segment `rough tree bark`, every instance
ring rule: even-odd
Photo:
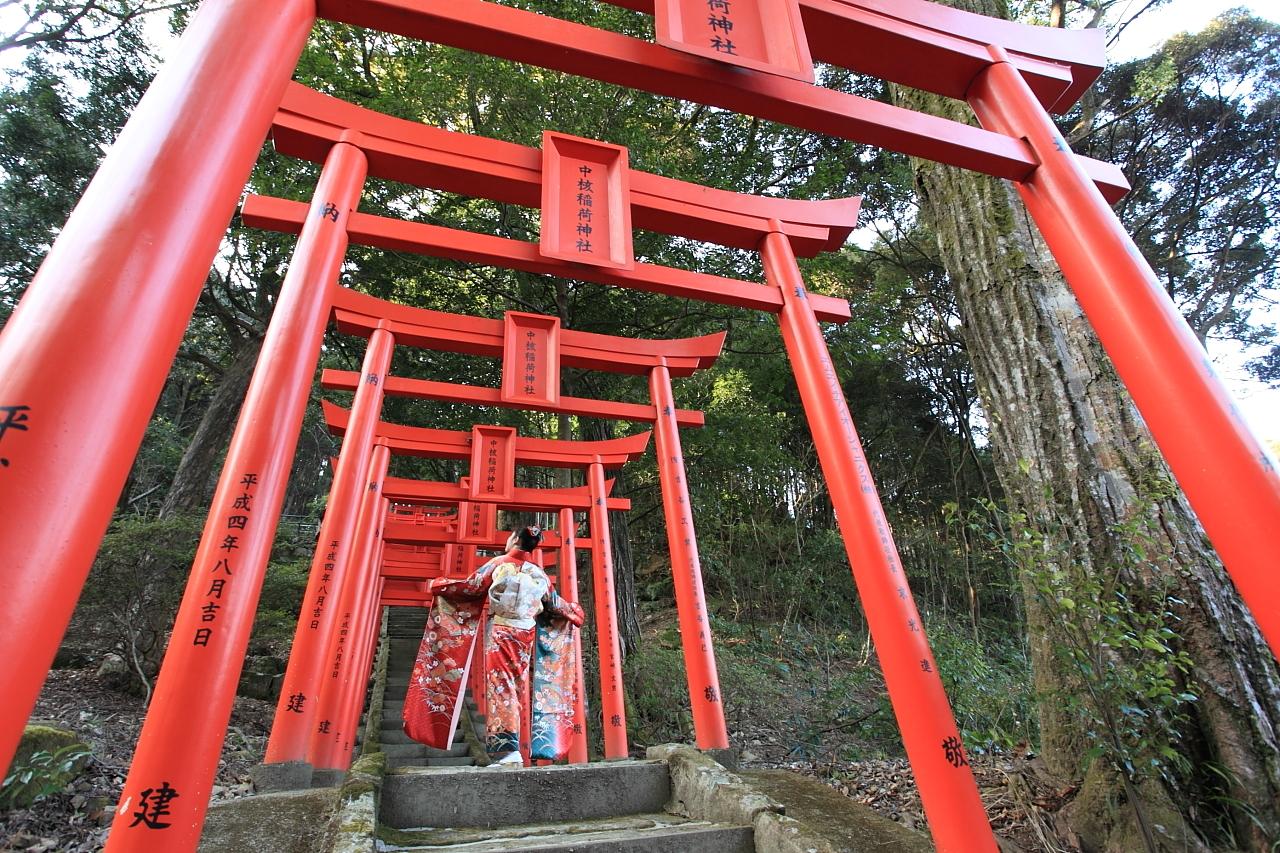
[[[212,494],[217,472],[217,464],[224,455],[246,394],[257,360],[262,338],[256,336],[240,345],[220,377],[216,388],[179,463],[172,482],[159,511],[159,517],[166,518],[180,513],[197,512],[206,509]]]
[[[1144,783],[1138,796],[1159,849],[1202,849],[1190,832],[1221,838],[1223,828],[1206,825],[1223,814],[1238,848],[1263,852],[1280,836],[1280,684],[1275,663],[1185,500],[1166,486],[1171,478],[1147,431],[1011,185],[939,164],[917,161],[915,171],[923,221],[932,228],[958,301],[964,340],[972,360],[998,473],[1013,512],[1022,513],[1046,538],[1041,559],[1070,577],[1099,579],[1104,588],[1117,580],[1133,601],[1175,600],[1172,644],[1194,662],[1186,686],[1200,698],[1180,709],[1187,715],[1174,746],[1191,760],[1190,779]],[[1063,815],[1085,851],[1133,851],[1147,846],[1123,779],[1099,758],[1084,767],[1090,737],[1062,699],[1083,688],[1055,649],[1053,622],[1068,615],[1037,591],[1030,577],[1023,580],[1045,762],[1051,770],[1081,787]],[[905,106],[965,121],[972,118],[965,105],[913,91],[894,90],[893,99]],[[1006,18],[1002,0],[956,0],[948,5]]]

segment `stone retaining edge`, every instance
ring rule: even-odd
[[[383,711],[383,702],[386,686],[390,647],[388,627],[389,615],[389,608],[383,606],[378,642],[378,650],[373,669],[373,682],[370,692],[368,709],[360,753],[362,757],[382,750],[381,739],[381,730]]]
[[[753,788],[750,784],[695,748],[681,744],[665,744],[647,748],[647,759],[666,761],[670,769],[672,798],[668,808],[675,813],[701,820],[752,827],[755,853],[840,853],[829,841],[807,832],[798,821],[784,815],[786,806]]]
[[[386,770],[386,755],[379,751],[364,754],[354,763],[347,775],[339,793],[338,803],[330,824],[331,843],[328,849],[329,853],[373,853],[376,846],[378,803]]]

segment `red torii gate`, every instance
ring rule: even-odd
[[[717,105],[1014,179],[1167,458],[1274,651],[1280,638],[1280,613],[1270,575],[1270,552],[1256,537],[1280,525],[1280,477],[1238,416],[1199,347],[1093,183],[1114,194],[1125,187],[1116,170],[1074,156],[1044,112],[1067,109],[1101,66],[1101,38],[996,21],[916,0],[803,0],[791,33],[814,57],[970,102],[987,131],[822,89],[765,71],[733,67],[666,47],[475,0],[228,0],[203,5],[86,192],[0,339],[0,475],[8,512],[0,520],[0,565],[10,567],[10,594],[0,604],[0,624],[29,649],[5,674],[7,704],[0,722],[0,755],[11,755],[84,579],[227,221],[317,13]],[[309,266],[322,283],[332,280],[353,201],[365,157],[353,144],[339,144],[332,158],[349,168],[321,183],[339,221],[315,226],[291,273]],[[923,774],[919,784],[931,826],[942,849],[994,849],[971,831],[976,795],[947,799]],[[258,452],[247,432],[232,447],[251,466],[235,472],[250,503],[277,511],[283,488],[276,457]],[[250,404],[289,390],[289,377],[305,383],[292,360],[251,388]],[[251,523],[236,542],[251,567],[268,544],[275,525]],[[831,368],[802,310],[793,350],[806,346],[819,376]],[[305,321],[270,340],[263,353],[288,356],[291,346],[310,352]],[[187,688],[225,687],[231,668],[191,673]],[[234,610],[252,609],[261,573],[245,572]],[[287,393],[271,410],[287,433],[301,409]],[[211,644],[210,665],[224,659],[244,638],[233,632]],[[324,298],[318,287],[282,298],[277,310]],[[842,473],[824,459],[824,471],[860,476],[866,469],[857,451]],[[775,239],[774,284],[786,281],[786,253]],[[142,807],[134,821],[150,830],[172,828]],[[230,504],[216,503],[207,532],[232,517]],[[50,366],[65,364],[75,383],[47,382]],[[903,733],[913,763],[924,753],[911,734]],[[847,439],[855,435],[836,411],[834,423]],[[123,849],[125,833],[115,831],[109,848]],[[89,423],[99,441],[78,440]],[[207,787],[184,794],[204,802]],[[848,453],[835,438],[829,452]],[[219,703],[210,720],[230,710]]]
[[[372,176],[528,206],[538,206],[543,174],[541,151],[522,146],[433,128],[377,113],[292,83],[273,127],[273,137],[283,152],[323,162],[346,143],[367,147],[367,170]],[[780,294],[757,283],[643,263],[624,269],[586,266],[543,255],[537,244],[353,211],[346,225],[347,237],[357,244],[503,267],[777,313],[783,308]],[[754,196],[724,191],[628,169],[625,195],[636,226],[738,248],[755,249],[776,219],[800,256],[812,256],[841,246],[857,221],[859,197],[818,202]],[[250,194],[241,209],[245,224],[297,234],[309,217],[306,204]],[[846,301],[814,293],[811,299],[819,320],[845,322],[851,317]]]
[[[464,477],[458,484],[416,480],[405,478],[388,477],[384,480],[383,495],[396,504],[456,505],[470,503],[470,488]],[[502,502],[501,507],[520,512],[552,512],[567,508],[577,511],[588,511],[592,503],[591,493],[586,486],[563,489],[536,489],[516,486],[511,499]],[[606,507],[612,511],[626,511],[630,509],[630,499],[607,497]],[[614,481],[610,479],[605,482],[604,494],[611,494]],[[498,547],[505,543],[504,539],[493,546]]]
[[[559,536],[558,555],[552,552],[544,565],[556,564],[560,591],[569,601],[578,602],[577,550],[595,550],[592,540],[578,541],[575,510],[590,510],[594,502],[590,489],[586,486],[566,489],[529,489],[515,488],[513,500],[503,505],[511,510],[541,512],[559,506],[559,531],[549,531],[544,539],[544,549],[556,548]],[[470,493],[467,477],[459,481],[458,491],[444,494],[447,484],[388,477],[384,482],[383,494],[394,502],[414,503],[423,499],[429,503],[447,502],[465,506]],[[587,730],[584,706],[586,693],[583,668],[579,666],[577,672],[577,689],[574,702],[575,729],[567,759],[571,763],[585,763],[588,759]],[[629,499],[606,497],[605,504],[607,511],[628,511],[631,507]],[[384,549],[383,576],[389,576],[388,560],[395,560],[395,545]],[[474,555],[475,546],[469,546],[471,566],[459,571],[465,575],[482,561]],[[580,634],[575,633],[573,642],[576,660],[582,661]],[[384,604],[414,604],[418,599],[389,600],[384,597]],[[407,559],[395,570],[400,572],[417,571]],[[477,684],[474,690],[477,702],[483,707],[483,692]],[[611,493],[614,480],[606,480],[604,487],[605,496]],[[491,543],[497,550],[505,547],[506,538]],[[454,545],[460,554],[462,546]]]
[[[354,426],[339,455],[329,507],[321,527],[320,541],[327,545],[317,551],[304,600],[312,611],[312,619],[300,619],[278,706],[277,724],[268,743],[266,761],[270,765],[305,763],[333,770],[346,754],[324,749],[320,736],[331,732],[311,732],[311,725],[331,700],[325,694],[308,704],[327,648],[342,645],[342,633],[334,640],[335,615],[327,592],[331,577],[345,583],[358,516],[357,489],[374,436],[374,422],[387,386],[392,343],[489,355],[508,354],[504,372],[509,378],[521,367],[536,371],[541,387],[490,389],[435,383],[433,390],[456,402],[469,402],[479,394],[497,392],[500,405],[531,405],[575,414],[613,417],[637,412],[643,419],[668,420],[662,413],[650,417],[639,407],[559,397],[559,367],[562,357],[566,366],[639,372],[647,365],[657,374],[667,356],[680,376],[713,362],[722,346],[723,334],[686,341],[661,342],[627,341],[612,337],[560,329],[556,319],[510,312],[503,322],[408,308],[336,287],[330,301],[339,330],[370,338],[361,377],[355,381]],[[700,738],[709,747],[727,746],[714,663],[705,629],[699,632],[700,660],[690,654],[689,678],[698,677],[702,693],[717,697],[709,724],[700,725]],[[539,341],[537,366],[515,364],[514,337],[520,334]],[[705,613],[695,560],[686,561],[693,575],[682,585],[693,589],[696,613]],[[594,558],[603,561],[611,578],[611,556],[607,551]],[[682,469],[663,473],[682,483]],[[294,771],[306,776],[304,767]]]
[[[654,422],[658,451],[657,458],[688,686],[698,745],[708,750],[729,746],[705,600],[678,427],[704,424],[702,413],[675,409],[671,376],[687,376],[717,360],[725,337],[724,332],[690,339],[638,340],[561,328],[555,318],[509,311],[502,322],[399,305],[340,288],[334,301],[334,317],[339,331],[369,338],[380,328],[408,346],[503,358],[503,388],[495,389],[386,376],[381,383],[383,394],[456,402],[477,402],[585,416]],[[651,405],[562,397],[559,392],[559,366],[649,375]],[[321,383],[332,389],[359,391],[359,374],[325,370]],[[514,380],[524,368],[536,386],[516,387]],[[533,361],[520,362],[522,353]],[[596,478],[595,465],[587,473]],[[269,751],[272,758],[287,760]]]
[[[784,341],[796,370],[802,399],[813,427],[815,443],[829,483],[857,483],[857,489],[832,487],[832,498],[846,533],[846,545],[885,671],[890,695],[924,797],[970,838],[974,832],[990,834],[952,715],[865,460],[816,319],[815,298],[806,293],[782,220],[774,216],[757,220],[769,289],[742,282],[720,281],[715,290],[705,294],[681,281],[664,280],[659,287],[647,279],[638,286],[674,295],[779,311]],[[472,254],[458,248],[495,238],[404,222],[388,218],[363,217],[365,231],[383,235],[366,241],[373,245],[544,271],[549,261],[528,244],[505,240]],[[268,227],[297,227],[300,204],[251,196],[245,204],[245,220]],[[591,163],[604,168],[611,202],[631,195],[625,179],[628,172],[613,146],[599,146],[606,150]],[[598,266],[574,276],[632,287],[629,271]],[[549,151],[555,135],[544,134],[543,234],[548,224],[546,167],[566,157]],[[678,494],[663,501],[669,506],[685,503]],[[676,463],[678,456],[659,448],[659,455]],[[597,145],[587,140],[570,139],[578,147]],[[771,294],[772,301],[756,297],[761,291]],[[499,169],[503,164],[487,163],[485,169]],[[694,633],[682,626],[685,641]],[[678,528],[668,523],[669,538]]]
[[[511,458],[511,470],[517,465],[582,469],[587,473],[589,504],[588,513],[593,546],[592,551],[594,609],[599,646],[601,702],[604,722],[605,758],[624,758],[628,755],[620,644],[617,628],[612,559],[608,518],[608,493],[603,472],[605,468],[617,468],[640,457],[649,443],[650,433],[641,433],[623,438],[600,441],[569,441],[521,437],[512,428],[474,427],[471,436],[461,432],[402,426],[383,422],[376,427],[377,442],[398,454],[435,458],[473,459],[469,500],[508,506],[515,496],[514,486],[490,501],[476,492],[477,465],[475,452],[482,440],[492,441],[500,429],[507,434],[510,447],[499,454]],[[326,402],[323,409],[326,423],[334,434],[343,434],[349,422],[348,412]],[[691,669],[699,662],[695,659],[687,661]],[[710,677],[714,678],[714,661],[712,657]],[[483,532],[487,539],[491,524]]]
[[[394,520],[384,488],[390,456],[394,453],[439,458],[472,459],[473,472],[478,470],[479,449],[503,435],[507,447],[501,455],[511,463],[501,475],[507,482],[492,495],[476,495],[474,472],[465,503],[483,502],[495,507],[515,495],[511,482],[516,464],[560,467],[619,466],[642,455],[648,442],[649,433],[604,442],[570,442],[521,438],[510,428],[476,426],[471,433],[402,427],[376,421],[367,476],[344,577],[338,577],[343,567],[332,570],[341,592],[327,609],[342,626],[327,639],[312,632],[328,593],[329,572],[312,571],[268,746],[268,755],[299,745],[290,762],[304,762],[319,771],[333,773],[348,767],[359,715],[360,694],[371,662],[384,543],[404,540],[403,525]],[[604,696],[605,709],[623,715],[620,664],[606,522],[593,555],[597,586],[609,589],[606,607],[597,593],[597,633],[601,643],[602,681],[619,691],[617,697]],[[185,782],[200,775],[198,763],[138,750],[131,771],[162,762],[171,778]],[[325,402],[324,413],[333,433],[346,434],[349,413]],[[492,546],[492,514],[473,538],[457,537],[460,541]],[[341,491],[341,471],[350,470],[341,456],[362,453],[345,442],[336,466],[334,493]],[[591,491],[593,533],[598,515],[605,516],[607,491]],[[166,732],[164,720],[152,725],[158,742],[178,736],[177,731]],[[327,555],[323,525],[316,560],[341,558]],[[188,735],[191,754],[199,756],[199,735]],[[184,599],[181,610],[199,607],[198,601]],[[626,754],[625,729],[620,752]],[[421,531],[408,541],[422,541]],[[328,679],[315,675],[330,670]]]

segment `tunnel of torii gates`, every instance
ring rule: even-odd
[[[378,425],[366,501],[390,504],[381,534],[381,578],[388,578],[380,596],[384,601],[421,606],[427,599],[421,580],[442,574],[465,575],[476,567],[475,548],[503,549],[507,534],[495,534],[496,509],[557,514],[560,530],[545,537],[542,550],[561,549],[557,586],[569,600],[577,601],[576,549],[585,545],[592,551],[594,604],[599,650],[604,747],[607,758],[626,758],[625,710],[613,586],[608,511],[630,509],[629,500],[609,497],[612,485],[601,472],[638,459],[649,443],[649,433],[605,441],[571,442],[520,437],[510,428],[475,426],[470,434],[385,424]],[[684,587],[682,615],[694,621],[685,643],[691,694],[697,689],[702,706],[694,706],[700,739],[717,745],[728,743],[695,559],[677,571],[676,585]],[[281,714],[290,701],[283,693],[276,719],[282,735],[273,730],[268,759],[293,730],[312,741],[307,756],[315,767],[340,770],[349,765],[351,744],[371,661],[362,647],[350,674],[355,687],[346,690],[336,716],[343,730],[313,726],[326,735],[320,739],[294,717]],[[385,478],[386,454],[471,460],[473,474],[451,489],[448,484]],[[515,466],[578,468],[588,473],[586,486],[574,489],[516,489],[513,480]],[[675,528],[689,532],[681,542],[686,552],[692,545],[692,522],[678,462],[668,465],[683,501],[666,508]],[[583,692],[580,669],[570,762],[587,761],[586,723],[582,705]],[[451,518],[407,516],[400,505],[427,502],[433,505],[457,504],[459,512]],[[351,629],[371,650],[376,618],[371,607]],[[326,403],[324,415],[331,430],[344,435],[350,420],[347,412]],[[574,512],[588,512],[591,538],[581,545],[576,541]],[[444,551],[432,561],[401,549],[443,545]],[[482,668],[472,669],[476,700],[483,710]],[[379,573],[371,566],[364,583],[377,584]],[[316,720],[331,714],[322,697]],[[377,533],[371,529],[357,532],[357,543]],[[534,561],[548,566],[550,562],[536,553]],[[330,651],[338,652],[341,635]],[[687,613],[691,598],[696,607]]]
[[[5,667],[0,759],[12,756],[105,530],[228,221],[269,131],[282,152],[326,163],[311,205],[250,198],[244,216],[300,236],[228,455],[188,589],[188,599],[211,589],[211,568],[226,560],[214,630],[183,605],[146,725],[183,733],[167,744],[144,732],[108,844],[110,850],[194,850],[217,754],[205,741],[223,733],[341,261],[348,241],[750,308],[777,314],[931,831],[940,850],[996,850],[863,453],[818,325],[847,318],[848,306],[806,292],[795,258],[838,249],[854,222],[856,201],[798,202],[725,193],[628,170],[623,149],[548,133],[541,153],[505,143],[446,134],[322,98],[290,84],[291,73],[318,16],[730,110],[1012,180],[1274,653],[1280,643],[1280,605],[1270,533],[1280,527],[1280,477],[1239,415],[1198,343],[1108,205],[1129,189],[1118,167],[1074,155],[1049,118],[1070,108],[1104,67],[1102,32],[1030,27],[915,0],[735,0],[720,7],[697,0],[612,0],[655,18],[655,43],[480,0],[206,0],[105,159],[0,337],[0,559],[7,593],[0,601],[0,623],[11,647],[25,650]],[[541,242],[529,244],[355,213],[362,186],[369,175],[542,209]],[[631,226],[761,252],[765,285],[635,263],[629,239]],[[814,59],[969,103],[980,128],[815,86]],[[209,772],[182,789],[158,753],[177,761],[199,751]],[[349,489],[364,485],[380,444],[365,457],[343,455]],[[393,334],[382,327],[371,333],[368,363],[385,364]],[[346,518],[340,547],[351,547],[358,518]],[[349,435],[377,429],[372,417],[349,424]],[[191,664],[180,672],[168,664],[176,654]]]
[[[420,606],[427,600],[420,581],[454,570],[455,576],[475,568],[475,549],[502,550],[507,535],[495,533],[496,510],[558,513],[562,531],[545,539],[543,549],[576,547],[574,512],[589,513],[603,712],[611,724],[605,733],[606,757],[626,757],[625,719],[606,511],[630,509],[629,500],[608,497],[613,483],[590,474],[583,488],[553,490],[514,487],[516,466],[575,468],[595,473],[638,459],[649,443],[649,433],[605,441],[573,442],[519,437],[512,428],[477,426],[469,433],[378,424],[370,448],[361,446],[351,425],[355,416],[326,402],[323,413],[331,430],[345,439],[335,470],[343,470],[342,457],[370,456],[367,482],[357,493],[362,505],[348,564],[322,525],[315,576],[347,574],[343,600],[326,608],[326,589],[307,592],[268,748],[267,761],[301,761],[329,771],[347,768],[373,656],[379,598]],[[473,474],[456,485],[386,477],[391,455],[470,460]],[[577,584],[573,553],[569,552],[558,579],[562,594],[576,602]],[[406,513],[402,505],[427,503],[434,507],[457,506],[457,514],[446,518]],[[586,761],[585,720],[579,703],[574,759]],[[726,740],[718,701],[712,714],[703,714],[716,742]],[[710,673],[690,665],[691,683],[717,685],[712,658]],[[433,545],[447,550],[430,561],[405,549]],[[318,630],[323,609],[330,614],[332,637],[326,642]],[[710,659],[709,637],[702,632],[701,653]],[[389,581],[378,591],[380,580],[398,576],[400,584]],[[689,525],[683,506],[672,509]],[[315,673],[310,683],[299,673]],[[523,374],[523,357],[515,363]],[[693,592],[701,602],[700,585]]]

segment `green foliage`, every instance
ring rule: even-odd
[[[293,637],[310,569],[310,561],[306,559],[287,563],[272,562],[268,565],[256,614],[252,636],[255,647],[264,647],[272,652],[287,652]]]
[[[1248,344],[1274,346],[1276,329],[1251,317],[1252,310],[1273,300],[1280,283],[1280,184],[1276,180],[1276,116],[1280,106],[1280,25],[1235,9],[1222,14],[1201,31],[1174,36],[1153,55],[1109,68],[1098,83],[1098,93],[1069,118],[1072,143],[1085,154],[1123,164],[1134,189],[1118,206],[1118,212],[1160,280],[1201,339],[1229,337]],[[1252,365],[1261,378],[1271,378],[1264,360]]]
[[[932,619],[925,613],[930,643],[959,728],[970,751],[1006,752],[1035,746],[1038,735],[1030,668],[1025,641],[1017,625],[986,624],[982,637],[976,638],[966,627],[947,620]]]
[[[802,624],[760,619],[712,619],[717,662],[729,726],[736,731],[773,732],[791,760],[825,761],[900,756],[903,750],[892,710],[863,628],[851,629],[839,620]],[[947,620],[930,620],[930,641],[965,740],[975,752],[1025,749],[1035,745],[1036,733],[1027,658],[1021,641],[996,634],[984,635],[979,645],[964,626]],[[639,650],[626,658],[629,731],[636,743],[691,741],[693,729],[680,644],[672,613],[660,614],[650,607],[648,621],[653,626]]]
[[[63,789],[74,777],[90,754],[89,748],[82,743],[73,743],[50,752],[36,751],[26,758],[15,761],[0,786],[0,809],[9,809],[28,806]]]
[[[1186,773],[1188,760],[1178,749],[1180,726],[1186,723],[1187,706],[1198,698],[1186,684],[1192,661],[1175,646],[1180,601],[1169,595],[1168,573],[1177,569],[1158,551],[1154,517],[1155,502],[1169,495],[1170,484],[1154,484],[1130,520],[1112,527],[1109,538],[1116,544],[1112,561],[1088,571],[1050,551],[1047,543],[1061,541],[1050,522],[1033,523],[1026,515],[986,502],[953,519],[978,532],[990,547],[1017,566],[1036,605],[1047,610],[1048,642],[1067,677],[1060,692],[1042,699],[1056,704],[1078,719],[1078,730],[1088,733],[1088,749],[1080,756],[1082,768],[1101,758],[1136,786],[1156,776],[1172,781]]]
[[[642,644],[639,650],[627,656],[624,666],[624,674],[627,687],[627,720],[629,737],[638,743],[692,742],[693,726],[683,660],[678,638],[664,635],[658,642],[649,641]]]
[[[113,138],[149,81],[151,52],[136,24],[127,24],[110,38],[86,44],[66,43],[47,45],[28,54],[19,77],[0,88],[0,324],[7,318],[89,180],[106,144]]]
[[[1049,640],[1086,689],[1060,698],[1092,733],[1094,749],[1135,780],[1180,770],[1169,750],[1191,692],[1182,687],[1186,662],[1169,647],[1177,603],[1157,593],[1136,596],[1124,578],[1147,570],[1140,525],[1115,537],[1135,544],[1094,576],[1060,565],[1044,552],[1048,525],[1003,511],[958,316],[930,235],[916,223],[911,167],[902,157],[721,111],[326,21],[316,25],[296,78],[327,93],[411,120],[536,147],[544,127],[627,145],[634,168],[727,189],[808,199],[865,193],[865,218],[882,236],[869,245],[802,262],[810,288],[854,302],[852,322],[824,330],[967,742],[979,749],[1009,749],[1035,740],[1022,617],[1023,577],[1033,605],[1052,608],[1056,634]],[[786,706],[797,755],[877,754],[898,749],[836,521],[774,317],[618,288],[351,246],[342,283],[407,305],[492,317],[513,309],[555,314],[567,328],[651,338],[730,332],[717,368],[676,383],[679,405],[706,411],[707,427],[682,436],[727,711],[736,720],[751,700]],[[1263,342],[1269,334],[1249,322],[1248,305],[1276,283],[1274,125],[1278,65],[1275,26],[1232,14],[1205,33],[1176,40],[1154,57],[1109,70],[1093,100],[1074,116],[1073,143],[1095,157],[1125,163],[1136,188],[1119,209],[1197,331]],[[200,302],[75,618],[135,662],[162,642],[191,563],[201,518],[153,518],[190,439],[235,358],[266,328],[293,241],[235,224]],[[97,46],[42,51],[0,95],[0,320],[5,320],[150,73],[140,35],[128,27]],[[537,214],[529,208],[371,179],[360,203],[364,211],[536,242]],[[692,729],[677,635],[667,630],[626,659],[631,723],[638,741],[686,739]],[[672,590],[653,456],[628,469],[618,493],[630,498],[637,595],[657,608],[671,608]],[[312,543],[299,526],[283,532],[264,581],[254,642],[281,651],[292,636]],[[523,435],[555,436],[561,424],[550,416],[390,399],[384,417],[392,422],[461,430],[478,421],[517,426]],[[753,280],[762,274],[755,254],[637,231],[639,260]],[[326,459],[334,449],[312,407],[298,450],[286,511],[303,515],[327,489]],[[393,374],[493,387],[500,371],[495,361],[398,347]],[[518,5],[641,38],[652,37],[649,15],[580,0],[511,0]],[[309,198],[319,169],[266,151],[251,179],[252,192]],[[643,378],[566,369],[563,393],[604,399],[647,400]],[[398,458],[393,474],[449,481],[465,473],[465,463]],[[880,82],[824,67],[823,83],[873,99],[886,97]],[[356,369],[363,343],[331,334],[321,366]],[[560,485],[545,471],[521,470],[522,486]],[[587,425],[573,420],[570,433],[587,438]]]
[[[112,524],[102,544],[81,596],[73,622],[73,630],[80,643],[88,644],[100,651],[116,649],[141,679],[153,676],[152,652],[161,648],[191,567],[203,520],[195,516],[177,516],[160,520],[131,515],[120,515]]]

